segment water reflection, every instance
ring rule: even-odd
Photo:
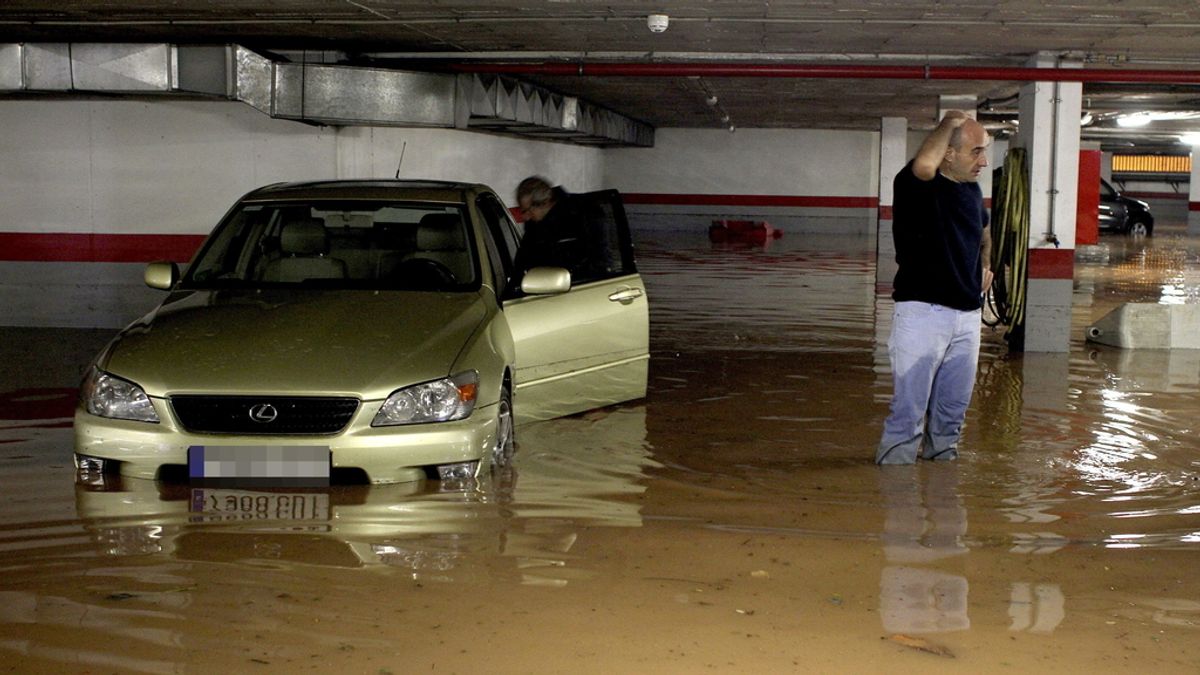
[[[102,488],[81,484],[76,486],[77,516],[103,556],[165,556],[181,561],[242,564],[287,563],[349,568],[383,566],[401,569],[416,579],[444,581],[476,581],[499,575],[529,583],[565,583],[571,574],[560,571],[575,564],[569,553],[581,526],[638,527],[641,523],[638,501],[630,498],[644,491],[644,470],[655,465],[646,446],[645,407],[628,406],[522,427],[514,470],[501,480],[485,481],[465,491],[449,490],[437,482],[298,490],[203,487],[129,479]],[[553,573],[534,572],[532,568],[549,568]]]
[[[882,571],[880,598],[880,614],[884,630],[893,633],[926,633],[964,630],[970,627],[968,612],[968,582],[965,576],[933,567],[932,563],[968,553],[963,537],[967,531],[967,513],[958,494],[958,470],[956,465],[885,467],[879,471],[879,487],[885,511],[884,529],[881,538],[888,565]]]

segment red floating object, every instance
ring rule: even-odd
[[[781,230],[774,228],[768,223],[764,221],[740,220],[713,220],[709,230],[710,240],[714,242],[747,242],[764,243],[769,240],[780,238],[783,234]]]

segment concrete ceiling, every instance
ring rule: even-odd
[[[6,0],[0,8],[0,42],[110,42],[235,43],[296,58],[423,69],[475,68],[484,63],[818,64],[998,68],[1023,68],[1038,51],[1064,57],[1089,69],[1109,69],[1126,73],[1179,72],[1176,81],[1084,84],[1084,107],[1102,121],[1085,130],[1085,136],[1112,143],[1174,144],[1174,134],[1200,128],[1200,119],[1156,123],[1133,134],[1105,130],[1119,112],[1137,110],[1200,112],[1200,5],[1190,0],[1157,0],[1094,2],[1029,0],[915,2],[906,0],[693,0],[686,2],[555,0],[486,0],[477,2],[380,0]],[[999,124],[1011,116],[1020,82],[990,79],[934,80],[919,79],[752,77],[666,75],[650,77],[525,74],[520,77],[659,127],[877,129],[880,116],[905,116],[915,128],[933,124],[939,95],[973,96],[981,105],[981,117]],[[669,28],[654,34],[647,27],[647,14],[668,14]]]

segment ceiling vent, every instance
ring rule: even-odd
[[[26,44],[0,44],[0,93],[46,93],[132,95],[205,95],[241,101],[273,117],[319,124],[351,126],[396,126],[458,128],[594,146],[653,146],[654,128],[580,100],[503,76],[464,74],[459,75],[315,62],[298,62],[269,57],[241,46],[180,46],[165,44],[34,43]]]

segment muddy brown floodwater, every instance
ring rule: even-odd
[[[1200,352],[1126,351],[1083,343],[1083,328],[1123,301],[1195,302],[1200,289],[1200,242],[1164,225],[1153,239],[1106,238],[1078,254],[1070,353],[1011,355],[999,331],[986,330],[978,382],[958,462],[879,469],[871,463],[891,389],[885,345],[892,304],[877,276],[873,238],[790,234],[759,248],[716,247],[701,234],[644,234],[638,253],[652,305],[650,394],[641,402],[520,428],[515,478],[475,493],[439,492],[436,485],[330,488],[286,501],[130,479],[108,492],[74,485],[69,414],[79,374],[108,332],[4,328],[0,402],[0,670],[8,672],[149,673],[272,672],[402,673],[1173,672],[1200,672]],[[206,500],[232,506],[228,518],[190,507]]]

